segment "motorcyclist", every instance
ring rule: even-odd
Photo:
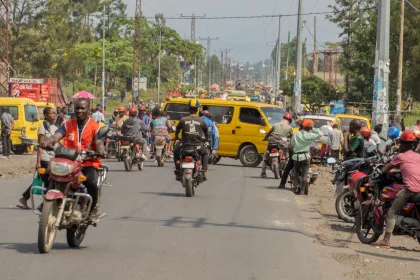
[[[390,239],[396,223],[396,216],[406,204],[415,194],[420,192],[420,154],[413,151],[417,142],[417,139],[415,133],[411,131],[404,131],[400,137],[400,153],[393,158],[391,162],[383,168],[382,172],[385,174],[395,168],[399,168],[402,175],[404,186],[402,190],[398,193],[387,214],[386,226],[384,238],[378,244],[382,246],[390,247]]]
[[[219,148],[219,142],[218,131],[216,125],[212,119],[211,120],[210,114],[208,110],[204,110],[201,114],[202,115],[201,117],[206,123],[208,127],[209,142],[210,146],[212,149],[212,153],[214,154],[218,153],[216,152]]]
[[[58,128],[54,135],[53,140],[48,143],[40,146],[44,148],[53,146],[63,138],[63,147],[74,149],[80,152],[85,151],[90,149],[97,152],[102,155],[105,155],[104,138],[99,138],[98,131],[100,127],[96,121],[89,117],[89,100],[85,98],[78,98],[74,104],[76,117],[67,121]],[[100,158],[88,158],[82,162],[82,172],[87,178],[84,184],[89,194],[92,198],[93,206],[90,215],[90,220],[97,221],[99,217],[98,187],[97,183],[99,174],[99,169],[102,164]]]
[[[360,133],[362,127],[362,123],[358,120],[354,119],[350,122],[349,127],[349,131],[344,132],[344,159],[355,158],[355,157],[360,158],[362,158],[364,154],[364,140]],[[353,135],[350,139],[350,134],[354,134]]]
[[[278,123],[274,124],[263,140],[264,141],[269,141],[266,151],[263,156],[263,160],[262,169],[260,177],[262,178],[266,178],[267,177],[266,172],[267,167],[269,164],[268,159],[269,161],[269,149],[270,143],[275,143],[282,142],[282,138],[286,138],[290,139],[291,138],[293,134],[293,130],[290,124],[292,121],[292,115],[289,113],[285,113],[283,117],[283,120]]]
[[[115,124],[117,127],[121,127],[124,121],[128,119],[128,116],[126,115],[126,111],[125,107],[122,106],[118,108],[118,115],[115,120]]]
[[[177,180],[181,180],[180,167],[180,152],[183,147],[201,147],[197,150],[202,157],[202,168],[204,180],[207,180],[208,154],[207,149],[204,144],[208,141],[209,137],[207,124],[204,120],[197,116],[197,113],[200,107],[200,103],[195,99],[193,99],[188,102],[188,110],[191,116],[184,117],[180,120],[176,128],[175,139],[178,139],[179,133],[182,131],[181,145],[176,145],[174,149],[175,175],[177,176]]]
[[[113,112],[113,114],[108,120],[108,126],[112,126],[115,121],[116,123],[116,118],[117,118],[119,114],[117,109],[116,108]]]
[[[371,139],[372,133],[370,129],[366,127],[363,127],[360,131],[360,133],[364,140],[364,156],[372,156],[368,154],[367,151],[370,146],[376,146],[376,145],[375,141]]]
[[[129,111],[129,118],[123,123],[121,131],[124,137],[128,137],[131,138],[134,143],[142,146],[142,152],[141,157],[145,160],[147,159],[145,154],[144,154],[147,149],[147,143],[146,139],[143,138],[142,133],[142,132],[146,132],[150,131],[150,128],[146,125],[139,119],[135,116],[137,116],[137,110],[134,108],[130,108]]]

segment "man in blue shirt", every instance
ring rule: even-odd
[[[219,139],[218,137],[216,124],[211,120],[209,111],[205,110],[203,112],[202,110],[202,115],[201,117],[206,123],[208,127],[208,132],[210,145],[212,148],[214,154],[219,148]]]

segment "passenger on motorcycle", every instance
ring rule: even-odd
[[[53,140],[41,147],[53,146],[63,138],[63,147],[74,149],[80,152],[88,150],[92,150],[104,156],[105,154],[104,138],[100,139],[98,133],[100,126],[96,121],[89,117],[89,100],[85,98],[81,98],[76,100],[74,104],[75,110],[75,118],[69,120],[59,127],[54,135]],[[101,165],[101,160],[98,158],[88,158],[82,164],[83,166],[82,173],[88,178],[84,183],[89,195],[91,195],[93,202],[93,206],[90,215],[91,220],[96,221],[99,217],[98,188],[97,181],[98,183],[99,169]]]
[[[398,193],[389,210],[387,216],[385,234],[383,240],[377,243],[380,245],[390,247],[390,239],[396,223],[396,216],[406,204],[413,195],[420,192],[420,154],[413,151],[414,147],[417,142],[417,139],[414,132],[410,131],[404,131],[400,137],[400,153],[393,158],[391,162],[383,168],[382,172],[385,174],[395,168],[399,168],[403,177],[404,188]]]
[[[210,114],[208,110],[203,110],[205,111],[200,112],[201,117],[206,123],[208,127],[209,142],[210,146],[211,147],[214,154],[216,154],[216,152],[219,148],[219,142],[217,126],[211,118]]]
[[[358,120],[354,119],[350,122],[349,127],[349,131],[344,132],[344,159],[355,158],[362,158],[364,154],[364,140],[360,132],[362,127],[362,123]],[[354,136],[350,138],[350,134],[353,134]]]
[[[152,143],[154,143],[156,135],[157,136],[161,136],[166,138],[166,142],[169,143],[172,139],[169,133],[171,129],[171,125],[169,121],[164,115],[162,111],[157,107],[155,107],[152,112],[152,119],[150,122],[150,127],[152,139]],[[155,158],[152,154],[151,159]]]
[[[113,116],[111,116],[108,120],[107,126],[108,125],[110,128],[116,121],[117,116],[118,118],[118,111],[117,109],[113,111]]]
[[[145,154],[144,154],[147,150],[147,141],[142,137],[143,132],[147,132],[151,129],[146,125],[139,119],[135,116],[137,116],[137,111],[135,108],[131,108],[130,110],[129,108],[129,118],[123,123],[121,131],[124,137],[128,137],[132,139],[133,143],[137,145],[137,144],[142,146],[142,152],[141,156],[145,161],[147,158]]]
[[[286,138],[290,139],[291,138],[293,134],[293,130],[290,124],[292,121],[292,115],[289,113],[285,113],[281,122],[274,124],[263,140],[264,141],[268,141],[269,142],[266,150],[263,156],[263,160],[262,169],[260,177],[262,178],[266,178],[267,177],[266,173],[267,165],[269,165],[268,161],[269,159],[269,147],[270,143],[282,142],[282,138]]]
[[[306,178],[308,174],[310,166],[310,153],[309,155],[310,148],[314,141],[318,139],[324,135],[322,131],[318,128],[314,128],[314,122],[309,119],[304,119],[302,122],[303,129],[295,134],[292,139],[293,150],[294,170],[294,185],[297,186],[300,191],[300,194],[308,194],[308,188]],[[298,187],[298,178],[300,178],[300,184]]]
[[[207,180],[208,154],[207,149],[204,144],[207,142],[209,137],[208,132],[208,128],[206,122],[202,119],[196,115],[200,107],[200,103],[197,100],[193,99],[188,102],[188,110],[191,116],[184,117],[180,120],[176,128],[175,139],[178,139],[178,134],[182,131],[181,145],[176,145],[174,149],[175,175],[177,176],[177,180],[181,180],[180,167],[180,152],[183,147],[196,147],[198,152],[202,158],[202,168],[204,180]]]

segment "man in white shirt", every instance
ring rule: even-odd
[[[95,113],[92,114],[92,118],[98,123],[103,122],[105,122],[105,118],[103,113],[101,111],[100,113],[100,108],[98,107],[96,107],[96,109]]]

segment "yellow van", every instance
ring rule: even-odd
[[[305,115],[307,116],[302,116],[301,119],[311,119],[314,123],[314,127],[316,128],[320,128],[325,125],[332,124],[330,125],[336,124],[338,125],[338,129],[341,130],[342,130],[342,124],[340,119],[336,117],[332,116],[316,115]],[[298,132],[299,130],[299,126],[298,128],[297,126],[293,128],[294,133]]]
[[[251,100],[249,96],[248,97],[245,91],[233,90],[228,90],[229,96],[228,94],[227,100],[238,101],[243,101],[250,102]]]
[[[371,124],[369,119],[368,118],[357,115],[339,114],[338,114],[334,116],[342,121],[343,130],[347,130],[349,129],[349,125],[351,121],[351,120],[356,119],[361,121],[367,128],[371,129]]]
[[[285,112],[282,108],[272,105],[267,104],[246,102],[203,99],[198,99],[202,107],[201,110],[208,110],[214,117],[216,123],[217,123],[220,136],[220,148],[217,153],[219,156],[232,158],[240,160],[243,166],[250,167],[255,167],[259,165],[262,160],[262,156],[267,146],[267,142],[263,141],[265,135],[262,131],[268,132],[273,124],[280,122]],[[189,115],[188,110],[188,103],[190,99],[172,99],[164,104],[164,110],[170,121],[176,125],[181,118]]]
[[[36,107],[37,106],[39,118],[40,119],[40,123],[42,124],[44,119],[44,115],[43,112],[46,107],[50,107],[55,109],[53,110],[56,110],[56,108],[55,104],[48,102],[35,102]]]
[[[33,100],[25,98],[17,98],[7,97],[5,98],[0,98],[0,113],[3,109],[7,109],[12,116],[14,120],[14,127],[11,135],[12,149],[15,154],[22,154],[28,151],[32,151],[34,146],[37,142],[37,133],[39,126],[39,116],[35,102]]]

